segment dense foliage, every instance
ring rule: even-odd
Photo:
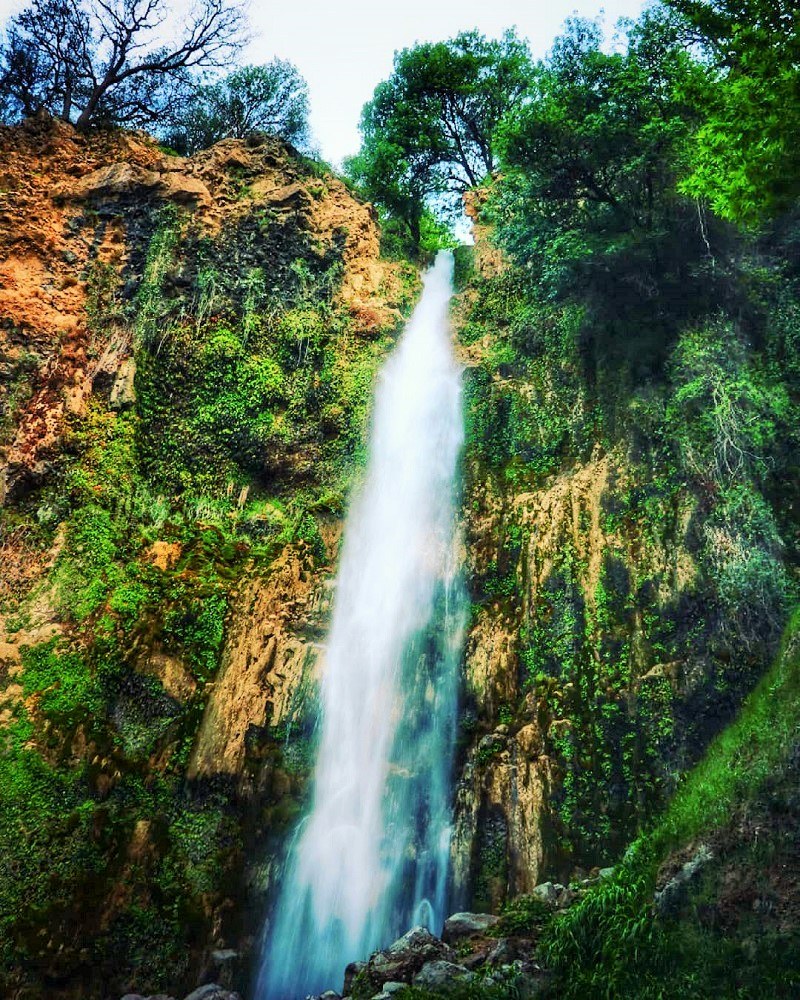
[[[706,199],[717,214],[742,223],[756,223],[765,216],[791,209],[800,194],[800,154],[796,140],[800,125],[800,86],[797,81],[800,64],[800,12],[793,0],[668,0],[670,6],[687,18],[686,36],[702,46],[710,63],[710,72],[699,96],[705,113],[691,155],[691,172],[682,186],[689,193]]]
[[[491,174],[498,160],[494,143],[496,128],[509,106],[518,101],[528,86],[531,61],[525,45],[509,30],[499,41],[489,40],[475,31],[463,33],[446,42],[421,44],[396,54],[392,77],[378,86],[372,99],[364,108],[361,124],[363,143],[361,151],[349,164],[349,171],[368,195],[409,227],[413,240],[419,244],[426,202],[435,199],[446,204],[449,196],[458,196]]]
[[[227,138],[245,139],[259,133],[277,135],[302,149],[309,143],[308,102],[307,85],[295,66],[285,60],[275,59],[265,65],[240,67],[220,80],[197,88],[185,104],[172,114],[173,127],[168,140],[173,147],[189,153],[212,146],[215,142]]]
[[[469,198],[483,230],[481,246],[459,252],[459,282],[465,290],[458,332],[471,360],[467,375],[467,486],[477,524],[493,524],[494,558],[473,561],[473,618],[482,634],[512,633],[520,667],[518,696],[494,707],[491,723],[543,728],[547,758],[558,763],[547,812],[545,869],[563,876],[623,860],[614,880],[596,890],[548,931],[541,959],[558,973],[551,995],[635,998],[792,995],[798,984],[793,893],[766,895],[780,865],[797,865],[790,843],[800,821],[790,793],[797,761],[796,621],[786,641],[786,652],[764,679],[797,596],[799,526],[795,510],[800,382],[793,357],[798,334],[797,167],[791,133],[798,82],[796,13],[782,5],[678,2],[650,9],[610,48],[593,22],[573,20],[532,75],[527,95],[497,126],[500,175]],[[480,905],[494,905],[510,885],[502,822],[497,833],[479,831],[473,878]],[[715,856],[671,910],[653,898],[700,851],[701,840]],[[491,774],[504,743],[486,738],[473,761]]]

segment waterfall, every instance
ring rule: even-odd
[[[457,669],[464,623],[454,538],[456,472],[463,436],[461,373],[452,352],[449,318],[453,256],[442,252],[425,276],[421,300],[378,379],[365,481],[348,512],[321,685],[321,731],[310,812],[295,835],[266,941],[255,995],[261,1000],[291,1000],[340,986],[345,965],[389,943],[416,923],[439,932],[445,915],[450,843],[450,782],[456,720]]]

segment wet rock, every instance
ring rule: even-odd
[[[359,975],[367,969],[367,962],[357,961],[348,964],[345,970],[343,988],[343,995],[348,996],[352,993],[352,989],[354,981]]]
[[[534,887],[531,893],[533,897],[554,908],[558,905],[559,889],[554,883],[548,881],[540,884]]]
[[[341,1000],[341,996],[336,991],[332,990],[328,990],[320,995],[319,1000]]]
[[[462,912],[451,915],[445,922],[442,937],[443,941],[449,944],[479,936],[484,935],[499,922],[499,918],[492,914]]]
[[[446,960],[435,960],[426,963],[413,978],[413,985],[436,991],[445,991],[457,982],[467,982],[474,978],[474,974],[465,967]]]
[[[391,955],[401,955],[412,954],[426,958],[444,957],[450,953],[450,949],[439,939],[422,926],[416,926],[392,944],[387,951]]]
[[[380,992],[386,982],[398,982],[409,984],[426,963],[439,960],[450,961],[454,958],[454,954],[448,946],[420,925],[413,928],[385,950],[373,954],[363,971],[367,986],[376,992]],[[357,973],[348,979],[346,972],[345,992],[349,992],[348,987]]]
[[[201,986],[196,989],[184,998],[184,1000],[241,1000],[240,994],[228,990],[217,984],[212,983]]]
[[[683,904],[690,886],[697,878],[702,870],[714,857],[713,853],[704,843],[698,849],[694,856],[682,866],[678,873],[669,880],[660,891],[656,891],[654,898],[654,903],[656,910],[660,916],[666,916],[674,913]]]
[[[209,981],[227,989],[232,986],[237,976],[240,954],[232,949],[216,949],[211,951],[205,973],[200,977],[201,981]]]
[[[607,867],[605,868],[601,868],[598,873],[598,878],[602,881],[607,880],[613,877],[615,871],[614,867]]]
[[[219,965],[230,963],[239,957],[237,952],[232,949],[218,949],[212,951],[210,956],[213,963]]]
[[[505,748],[507,740],[503,735],[496,732],[485,736],[480,740],[477,751],[479,758],[486,759]]]

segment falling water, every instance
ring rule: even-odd
[[[451,255],[442,253],[425,277],[423,296],[396,348],[382,370],[377,389],[366,480],[348,515],[321,688],[321,731],[311,811],[297,833],[280,890],[258,980],[258,1000],[291,1000],[340,985],[344,966],[393,940],[416,923],[440,931],[446,902],[450,831],[450,775],[456,716],[457,664],[463,623],[454,542],[454,498],[456,473],[463,432],[460,372],[452,353],[448,317],[453,265]]]

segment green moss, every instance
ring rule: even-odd
[[[45,762],[35,747],[35,729],[24,715],[1,733],[2,751],[0,755],[0,984],[23,956],[30,956],[37,945],[36,934],[43,921],[58,922],[61,913],[68,908],[84,883],[102,871],[104,863],[94,824],[95,805],[87,795],[83,770],[61,772]],[[73,717],[78,688],[68,684],[66,689],[51,692],[50,705],[58,719],[65,706],[69,717]],[[31,664],[34,681],[48,686],[51,668],[38,661]],[[45,652],[41,649],[34,661],[45,660]]]
[[[632,844],[612,878],[594,889],[564,916],[557,919],[548,933],[544,949],[545,960],[559,973],[558,996],[659,998],[676,995],[701,998],[709,995],[759,997],[766,985],[771,996],[792,996],[800,980],[796,948],[789,937],[769,936],[755,943],[755,952],[744,958],[740,941],[694,924],[671,925],[652,918],[651,908],[657,868],[669,853],[730,823],[737,806],[754,798],[770,777],[781,770],[796,747],[797,720],[800,715],[800,657],[797,640],[800,618],[797,612],[787,630],[782,651],[772,667],[744,703],[739,717],[714,741],[702,762],[688,775],[657,824]]]
[[[54,639],[48,642],[22,649],[22,671],[20,679],[24,695],[38,694],[37,709],[61,725],[70,726],[82,721],[92,722],[92,717],[102,713],[104,703],[99,685],[82,653],[65,649],[61,640]]]

